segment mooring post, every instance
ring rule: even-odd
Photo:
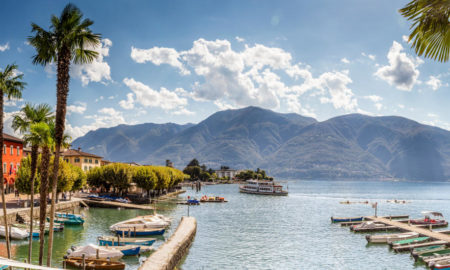
[[[99,259],[99,249],[96,249],[96,259]]]
[[[63,260],[63,265],[62,263],[63,269],[66,269],[66,262],[67,261]]]
[[[86,270],[86,269],[85,254],[82,254],[82,269],[85,270]]]

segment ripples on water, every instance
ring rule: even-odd
[[[191,196],[214,195],[226,197],[228,203],[212,203],[189,207],[190,215],[196,217],[198,224],[197,235],[181,268],[185,270],[196,269],[369,269],[426,269],[422,266],[414,266],[414,260],[406,253],[396,254],[383,245],[368,245],[363,234],[350,233],[348,228],[330,224],[330,216],[346,216],[373,215],[373,209],[368,204],[338,204],[344,200],[357,201],[366,200],[379,202],[379,215],[410,214],[412,218],[420,217],[420,212],[426,210],[440,211],[450,220],[450,183],[378,182],[346,181],[289,181],[289,196],[283,197],[259,196],[239,193],[237,185],[225,185],[205,186],[200,193],[190,190],[182,197]],[[55,233],[55,246],[54,265],[59,266],[66,251],[72,245],[82,245],[96,242],[97,236],[109,234],[108,227],[114,223],[146,212],[135,210],[99,209],[91,208],[84,212],[86,219],[84,227],[67,227],[63,233]],[[159,208],[161,213],[174,218],[173,225],[165,235],[170,235],[178,224],[180,217],[187,214],[187,205],[161,204]],[[16,258],[22,260],[27,256],[27,241],[17,242]],[[127,269],[137,269],[140,263],[145,257],[137,258],[127,258]],[[406,200],[412,203],[400,204],[385,203],[391,199]],[[37,261],[38,241],[34,241],[34,257]],[[159,246],[164,241],[162,237],[155,245]]]

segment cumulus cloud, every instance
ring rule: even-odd
[[[337,109],[341,108],[347,111],[352,111],[357,109],[357,100],[354,96],[353,92],[347,85],[353,82],[346,72],[328,72],[323,74],[318,78],[323,88],[327,89],[329,93],[329,97],[324,97],[320,98],[321,103],[331,103]]]
[[[112,41],[108,39],[102,39],[101,44],[96,47],[88,48],[97,52],[98,52],[98,56],[92,63],[86,64],[74,64],[72,71],[73,75],[81,80],[83,86],[87,85],[91,82],[100,82],[106,84],[106,82],[111,81],[110,68],[109,64],[103,59],[109,55],[109,50],[112,45]]]
[[[133,93],[128,93],[127,95],[127,99],[125,100],[121,100],[119,103],[120,106],[125,109],[129,110],[134,108],[134,97]]]
[[[131,57],[135,62],[140,63],[151,62],[156,65],[167,64],[171,66],[175,67],[179,69],[181,74],[186,75],[190,74],[190,71],[186,69],[183,65],[179,60],[180,56],[178,52],[175,49],[169,48],[154,47],[150,49],[141,49],[132,47],[131,52]]]
[[[432,90],[436,91],[437,90],[442,86],[442,82],[438,77],[434,76],[430,76],[428,81],[425,83],[428,85],[432,88]]]
[[[159,91],[157,91],[142,83],[131,78],[124,78],[123,83],[132,90],[131,96],[127,94],[127,100],[120,104],[123,108],[123,105],[131,107],[131,102],[132,101],[128,102],[128,98],[133,99],[133,105],[135,101],[145,107],[153,107],[160,108],[166,111],[179,111],[183,109],[187,104],[187,99],[179,96],[176,92],[168,90],[162,86]]]
[[[382,97],[375,95],[371,95],[367,96],[364,96],[364,98],[370,100],[375,103],[378,102],[382,101],[383,99]]]
[[[22,137],[20,133],[14,131],[14,130],[12,127],[12,122],[15,115],[22,113],[19,111],[13,111],[11,112],[4,112],[3,114],[4,128],[3,132],[17,137]]]
[[[241,42],[245,42],[245,39],[238,36],[235,37],[236,41],[243,43]]]
[[[407,91],[411,91],[413,87],[417,82],[418,77],[420,73],[417,68],[422,62],[419,58],[415,59],[403,52],[403,47],[399,42],[394,41],[392,46],[389,51],[387,55],[388,60],[389,64],[381,67],[376,71],[374,75],[379,78],[387,82],[391,85],[394,85],[397,89]]]
[[[0,51],[3,52],[9,49],[10,47],[9,46],[9,42],[3,45],[0,45]]]
[[[68,105],[67,108],[67,114],[69,115],[73,113],[84,114],[87,108],[87,104],[84,102],[78,102],[73,105]]]
[[[342,62],[346,64],[349,64],[351,62],[346,58],[342,58],[341,61]]]

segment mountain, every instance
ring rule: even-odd
[[[337,117],[321,122],[309,117],[304,117],[297,114],[283,114],[256,107],[248,107],[242,109],[217,112],[198,124],[179,125],[175,124],[145,124],[132,126],[124,125],[92,131],[74,141],[72,145],[114,161],[135,161],[142,164],[163,164],[166,159],[172,160],[177,168],[183,168],[193,157],[210,167],[215,168],[225,165],[238,169],[259,167],[265,169],[273,176],[287,178],[334,179],[368,178],[375,179],[393,178],[427,180],[450,180],[450,132],[442,129],[421,124],[405,118],[393,116],[374,117],[358,114],[351,114]]]

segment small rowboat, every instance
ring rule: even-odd
[[[415,232],[409,232],[405,233],[393,234],[373,235],[366,235],[366,240],[370,243],[386,243],[390,242],[403,240],[408,239],[415,238],[419,236],[419,234]]]
[[[345,222],[350,222],[363,221],[364,218],[362,216],[360,217],[331,217],[331,221],[332,223]]]
[[[77,218],[68,218],[56,217],[54,220],[55,223],[67,225],[83,225],[84,221],[83,219]],[[47,216],[47,221],[51,221],[50,220]]]
[[[15,227],[10,227],[8,231],[8,235],[9,234],[11,239],[16,240],[21,240],[26,238],[29,237],[29,233],[25,230],[20,229]],[[6,237],[5,228],[4,226],[0,225],[0,236]]]
[[[433,251],[426,253],[424,253],[418,256],[418,259],[425,260],[423,259],[434,258],[441,257],[445,256],[450,255],[450,249],[445,249],[437,251]]]
[[[94,269],[109,270],[121,270],[125,269],[125,263],[114,261],[110,261],[103,259],[85,259],[85,269],[89,269],[90,270]],[[69,265],[74,267],[83,269],[83,259],[81,258],[73,257],[75,258],[71,258],[65,259],[66,266],[67,265]]]
[[[432,269],[435,270],[450,270],[450,260],[442,260],[444,261],[439,261],[435,263]]]
[[[170,225],[170,219],[167,218],[161,215],[149,215],[145,216],[140,216],[127,220],[119,222],[110,226],[110,231],[114,231],[120,228],[121,229],[132,229],[132,231],[135,227],[137,229],[146,228],[159,228],[166,227]]]
[[[83,216],[78,214],[61,213],[57,213],[59,212],[55,213],[55,216],[61,218],[78,219],[83,219]]]
[[[407,245],[408,244],[422,243],[430,240],[430,237],[416,237],[418,238],[414,238],[402,240],[390,242],[387,242],[393,246]]]
[[[125,246],[124,246],[106,247],[104,248],[109,249],[119,250],[125,256],[135,256],[141,253],[140,252],[141,247],[139,246],[133,246],[127,245]]]
[[[417,256],[428,252],[442,250],[446,248],[446,246],[444,245],[432,245],[434,246],[429,246],[416,248],[412,250],[411,254],[414,256]]]
[[[143,228],[141,229],[119,228],[115,230],[115,231],[117,235],[126,236],[130,236],[134,237],[139,236],[160,235],[163,235],[165,231],[165,228]]]
[[[200,202],[205,203],[214,202],[218,203],[227,202],[224,197],[211,197],[203,196],[200,201]]]
[[[133,245],[137,245],[150,246],[157,240],[153,238],[132,238],[124,237],[116,236],[118,237],[110,236],[101,236],[99,237],[98,238],[100,247],[101,246],[107,246],[105,245],[112,246]]]

